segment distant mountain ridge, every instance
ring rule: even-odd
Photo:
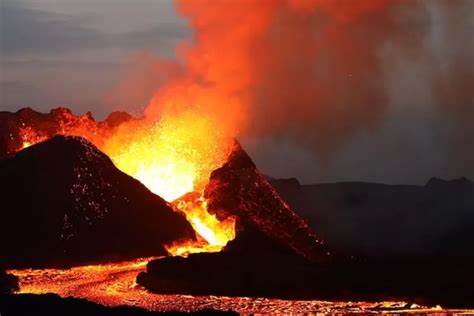
[[[474,254],[474,235],[468,232],[474,231],[474,182],[466,178],[447,180],[432,178],[424,186],[412,185],[393,185],[359,182],[346,182],[303,185],[295,178],[288,179],[270,179],[271,183],[284,199],[302,216],[306,218],[328,244],[345,253],[355,253],[375,257],[379,256],[416,255],[448,255],[453,256]]]
[[[180,239],[194,238],[194,231],[183,215],[177,212],[164,200],[151,192],[140,182],[117,169],[108,156],[100,151],[91,143],[83,138],[70,136],[56,136],[50,139],[22,150],[13,157],[0,160],[0,248],[2,252],[0,259],[0,267],[50,267],[76,265],[91,262],[129,259],[130,258],[167,255],[164,245]]]

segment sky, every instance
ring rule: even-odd
[[[178,15],[172,0],[2,0],[0,16],[0,110],[15,111],[26,106],[45,112],[57,106],[68,106],[78,115],[90,110],[97,119],[102,119],[112,110],[125,110],[138,114],[158,87],[155,70],[139,62],[157,55],[174,58],[176,45],[185,40],[193,40],[193,34],[186,20]],[[392,59],[383,66],[388,84],[384,86],[388,99],[384,119],[374,125],[351,132],[351,136],[328,153],[319,151],[307,141],[299,141],[292,131],[285,129],[259,137],[252,135],[239,139],[260,168],[272,177],[295,177],[304,183],[314,183],[344,181],[363,181],[408,184],[425,184],[431,177],[454,178],[464,176],[474,179],[474,161],[468,162],[474,155],[474,102],[473,93],[464,98],[461,113],[451,115],[438,109],[431,85],[426,82],[426,61],[411,61]],[[462,9],[457,11],[455,33],[443,37],[443,29],[437,21],[438,10],[427,5],[431,20],[422,39],[434,54],[442,57],[438,60],[455,60],[473,53],[474,16],[473,3],[467,0]],[[120,90],[124,75],[136,79],[137,89],[126,93]],[[472,62],[462,66],[471,80],[474,66]],[[308,128],[308,132],[322,131]],[[345,89],[334,85],[333,89]]]

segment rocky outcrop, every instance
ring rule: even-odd
[[[194,231],[181,213],[177,212],[165,201],[152,193],[138,181],[118,170],[109,158],[84,138],[57,136],[46,141],[23,150],[13,157],[0,161],[0,200],[2,206],[0,216],[0,248],[2,252],[0,265],[18,268],[23,266],[48,267],[71,265],[89,262],[134,258],[144,256],[154,256],[167,255],[163,245],[184,238],[194,238]]]
[[[219,214],[222,210],[238,218],[238,225],[237,236],[240,230],[244,230],[251,227],[290,249],[312,262],[323,263],[329,260],[330,254],[323,242],[303,219],[299,216],[283,201],[264,175],[260,173],[246,152],[236,142],[235,147],[226,164],[212,172],[209,183],[206,188],[205,194],[210,212]]]
[[[316,275],[322,275],[326,268],[314,264],[285,247],[259,232],[247,229],[226,246],[224,250],[218,253],[205,253],[189,255],[187,258],[171,257],[160,260],[154,260],[148,263],[146,272],[138,275],[137,282],[152,292],[172,294],[211,295],[297,298],[310,297],[314,292],[312,283]]]
[[[9,274],[5,273],[4,271],[0,271],[0,294],[9,293],[11,293],[18,289],[18,279],[16,276]]]

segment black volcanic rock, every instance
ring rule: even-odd
[[[18,279],[16,276],[9,274],[5,273],[4,271],[0,271],[0,294],[7,293],[11,293],[16,290],[18,290]]]
[[[300,298],[310,297],[314,292],[313,280],[326,271],[324,267],[318,266],[295,253],[266,235],[247,227],[241,234],[227,245],[224,250],[218,253],[203,253],[190,255],[186,258],[178,257],[170,257],[149,262],[147,266],[147,271],[138,275],[137,282],[152,292],[167,294],[216,295],[234,296]]]
[[[210,253],[194,254],[185,259],[176,257],[152,261],[147,266],[147,272],[139,275],[136,281],[151,291],[164,293],[258,296],[304,297],[313,292],[312,280],[325,271],[331,257],[328,250],[306,223],[300,218],[283,202],[264,176],[257,169],[246,153],[237,144],[225,165],[211,173],[210,181],[205,190],[205,196],[208,202],[208,210],[221,218],[232,216],[237,217],[237,229],[236,238],[227,245],[220,253]]]
[[[194,234],[193,230],[182,214],[175,212],[167,202],[152,193],[138,181],[118,170],[109,158],[88,141],[79,137],[57,136],[51,139],[23,150],[11,158],[0,160],[0,195],[1,207],[0,233],[1,265],[12,267],[29,266],[64,266],[95,261],[114,260],[143,256],[157,256],[166,254],[163,244],[183,238],[193,238]]]
[[[237,231],[251,227],[292,250],[298,254],[313,262],[324,263],[331,259],[328,249],[307,223],[299,216],[283,201],[264,175],[260,173],[246,152],[237,143],[227,162],[220,168],[212,172],[209,183],[205,191],[205,196],[208,201],[208,211],[219,214],[221,209],[237,217],[239,226]]]

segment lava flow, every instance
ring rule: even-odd
[[[125,304],[144,308],[148,310],[159,311],[181,311],[185,312],[198,311],[204,309],[212,309],[225,311],[232,310],[244,314],[255,313],[309,313],[313,312],[328,313],[372,313],[376,314],[385,313],[447,313],[440,307],[427,307],[400,301],[386,302],[336,302],[313,300],[288,300],[261,298],[213,296],[163,295],[150,293],[135,283],[136,274],[145,270],[146,263],[153,258],[144,258],[126,262],[74,267],[66,270],[56,269],[37,269],[11,270],[7,272],[17,275],[20,280],[20,293],[40,294],[55,293],[62,297],[71,297],[82,298],[108,306],[117,306]],[[458,310],[453,312],[462,313],[467,311]]]

